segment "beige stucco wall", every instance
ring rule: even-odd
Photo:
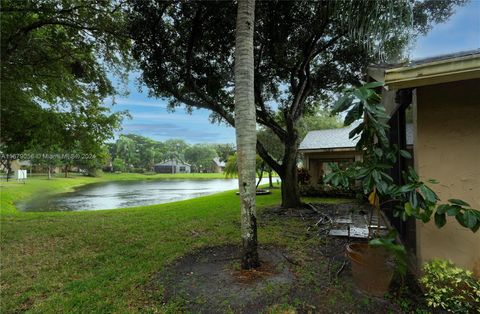
[[[436,178],[441,183],[432,186],[444,203],[450,198],[458,198],[467,201],[473,208],[480,209],[480,79],[472,80],[421,87],[417,88],[414,97],[414,119],[416,123],[415,146],[414,150],[415,160],[415,165],[420,176],[424,179]],[[420,264],[435,257],[450,259],[459,266],[472,270],[480,277],[480,232],[474,233],[460,226],[455,219],[449,219],[446,226],[438,230],[433,222],[425,224],[417,222],[417,254]]]

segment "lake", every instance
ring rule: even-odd
[[[238,184],[237,179],[181,180],[155,180],[133,181],[118,181],[89,184],[81,187],[72,192],[47,196],[40,196],[25,202],[18,203],[16,207],[23,211],[68,211],[99,210],[121,208],[167,203],[182,200],[203,196],[229,190],[238,189]],[[264,178],[261,183],[268,184],[268,178]],[[278,178],[274,178],[275,183]]]

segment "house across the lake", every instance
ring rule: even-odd
[[[214,173],[223,173],[225,168],[225,162],[220,160],[219,156],[212,159],[213,165],[212,169]]]
[[[172,174],[179,173],[190,173],[191,171],[191,165],[180,161],[174,160],[168,160],[161,163],[158,163],[154,165],[154,171],[158,173],[168,173]]]
[[[360,123],[357,122],[347,127],[341,128],[309,131],[299,146],[299,151],[303,154],[304,166],[307,169],[310,176],[310,183],[315,184],[321,184],[323,178],[330,170],[328,166],[329,163],[337,163],[341,168],[356,161],[362,160],[362,152],[356,151],[355,147],[358,141],[358,138],[349,139],[349,133]],[[413,124],[407,124],[407,147],[410,151],[413,146]]]
[[[32,165],[31,161],[27,160],[20,160],[16,159],[18,160],[12,160],[10,166],[11,171],[14,172],[21,169],[29,169],[31,170]],[[1,170],[6,171],[6,170],[3,164],[0,167]]]
[[[443,203],[452,198],[461,199],[469,203],[472,208],[480,209],[480,50],[476,50],[420,60],[406,64],[373,66],[367,71],[371,80],[382,82],[386,85],[382,90],[382,100],[390,116],[390,140],[402,148],[406,147],[409,138],[405,110],[413,110],[413,147],[415,168],[422,180],[435,179],[441,183],[431,186]],[[400,232],[405,242],[414,250],[420,265],[433,258],[449,259],[459,266],[472,270],[480,278],[480,232],[475,233],[459,225],[454,217],[448,217],[447,224],[439,230],[433,221],[426,223],[414,220],[404,223],[392,217],[392,221]],[[391,175],[397,182],[402,183],[401,171],[406,169],[408,161],[399,157],[399,161]]]

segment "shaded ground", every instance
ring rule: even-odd
[[[186,307],[195,312],[216,313],[223,313],[229,309],[246,313],[258,312],[266,305],[270,304],[290,290],[295,280],[295,275],[289,268],[281,250],[271,247],[262,247],[258,249],[262,264],[258,269],[250,271],[240,270],[239,246],[221,246],[219,247],[211,247],[183,257],[168,271],[159,276],[158,280],[165,283],[164,295],[166,299],[178,297],[184,298]]]
[[[239,313],[366,313],[402,313],[415,310],[416,304],[402,295],[383,299],[366,296],[356,289],[352,282],[349,266],[344,255],[344,247],[350,240],[346,238],[336,238],[325,236],[327,232],[319,221],[319,214],[311,209],[293,210],[285,210],[278,208],[270,208],[262,212],[259,218],[262,228],[268,229],[271,224],[280,229],[282,239],[267,240],[260,243],[272,242],[276,244],[261,245],[259,253],[263,263],[261,268],[252,272],[239,271],[239,247],[231,245],[204,248],[180,258],[154,277],[147,289],[148,294],[159,292],[159,302],[163,302],[162,310],[169,312],[220,313],[230,312]],[[327,213],[337,205],[326,205],[317,206]],[[354,203],[343,206],[359,207]]]

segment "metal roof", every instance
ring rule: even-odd
[[[347,149],[354,149],[359,139],[358,137],[351,139],[349,137],[349,133],[361,122],[357,121],[347,127],[334,129],[318,130],[308,132],[308,133],[300,144],[299,150],[324,150]],[[413,124],[406,124],[406,135],[407,145],[413,145]]]
[[[186,163],[183,162],[179,160],[177,161],[168,160],[163,162],[155,164],[154,166],[187,166],[191,166],[190,164]]]
[[[213,162],[219,167],[225,167],[225,162],[219,160],[221,159],[219,157],[215,157],[214,159],[213,157]]]

